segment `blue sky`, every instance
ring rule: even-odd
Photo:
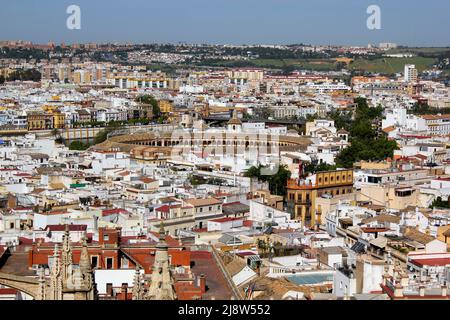
[[[446,0],[250,0],[120,0],[16,0],[4,1],[0,6],[0,40],[21,39],[41,43],[50,41],[71,43],[76,42],[169,42],[251,44],[295,43],[365,45],[369,43],[390,42],[413,46],[450,46],[450,1]],[[371,3],[381,7],[382,30],[369,30],[366,26],[367,15],[366,10]],[[81,30],[70,30],[66,28],[67,8],[71,3],[81,7]]]

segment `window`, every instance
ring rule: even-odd
[[[98,264],[98,256],[91,256],[91,262],[92,268],[96,268]]]
[[[110,235],[106,234],[103,236],[103,240],[105,241],[109,241],[109,236]]]
[[[210,205],[209,210],[210,211],[212,211],[212,207]]]
[[[113,267],[113,258],[106,258],[106,269],[112,269]]]
[[[10,222],[10,229],[14,229],[15,225],[14,222]]]

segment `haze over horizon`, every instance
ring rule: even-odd
[[[133,0],[126,3],[116,0],[105,1],[67,0],[58,1],[44,0],[37,2],[30,0],[3,3],[0,15],[0,40],[24,40],[36,43],[45,43],[49,42],[82,43],[92,42],[97,43],[113,42],[126,43],[185,43],[232,44],[236,45],[249,44],[290,44],[301,43],[317,45],[354,45],[365,46],[370,43],[393,42],[407,46],[450,47],[450,20],[447,15],[450,10],[450,3],[439,0],[430,0],[425,3],[419,0],[347,0],[343,1],[329,0],[304,1],[296,0],[189,0],[170,0],[163,2],[140,0]],[[382,30],[369,30],[366,26],[366,21],[369,16],[366,12],[367,7],[373,3],[381,7]],[[70,30],[66,28],[67,13],[66,8],[73,4],[81,7],[81,30]]]

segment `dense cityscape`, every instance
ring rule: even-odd
[[[450,48],[410,47],[388,42],[358,46],[300,44],[284,45],[257,45],[81,43],[36,43],[19,40],[0,41],[0,300],[448,300],[450,275]]]

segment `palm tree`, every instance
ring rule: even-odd
[[[58,128],[53,128],[51,132],[52,134],[55,138],[59,138],[60,136],[60,132]]]

